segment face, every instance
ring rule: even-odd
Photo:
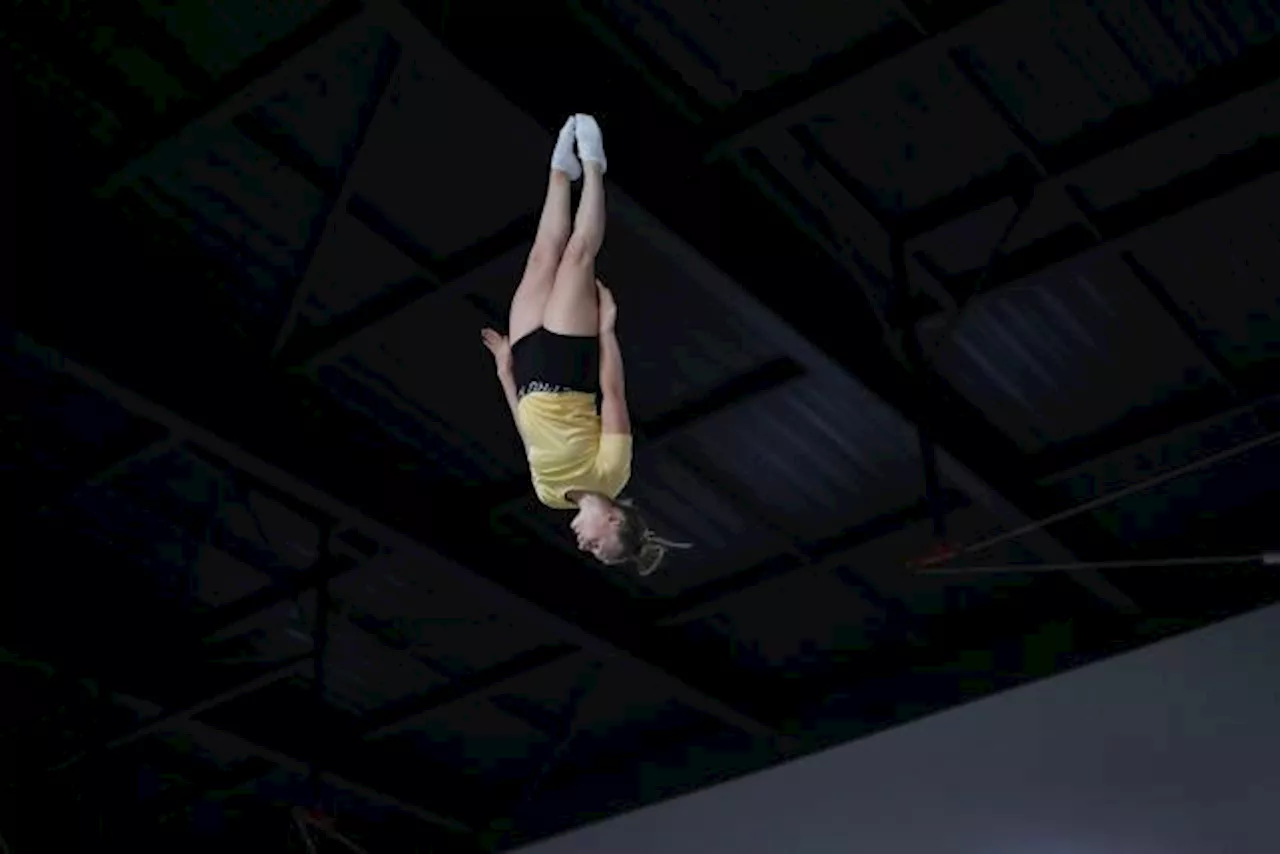
[[[618,534],[623,515],[617,507],[593,505],[583,505],[579,510],[571,524],[579,548],[590,553],[598,560],[608,563],[616,557],[620,549]]]

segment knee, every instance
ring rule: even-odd
[[[566,234],[562,237],[540,237],[534,244],[530,251],[528,262],[528,267],[552,270],[557,268],[561,261],[569,236]]]
[[[593,263],[599,247],[599,243],[575,233],[567,242],[563,250],[561,263],[579,266],[585,266]]]

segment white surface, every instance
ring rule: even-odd
[[[708,852],[818,854],[1274,854],[1280,844],[1280,607],[1272,607],[748,777],[595,825],[523,849],[526,854],[704,854]]]

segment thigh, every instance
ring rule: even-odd
[[[545,304],[541,322],[544,327],[555,334],[567,336],[596,336],[599,330],[599,311],[595,277],[594,258],[588,259],[571,258],[567,255],[556,270],[553,286]]]
[[[511,302],[508,329],[509,341],[513,344],[541,327],[546,304],[553,288],[555,273],[555,264],[540,262],[531,257]]]

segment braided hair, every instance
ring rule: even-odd
[[[623,513],[617,534],[621,549],[620,554],[608,563],[617,564],[631,563],[636,565],[638,573],[642,576],[648,576],[656,570],[670,549],[691,549],[693,544],[676,542],[657,536],[649,527],[646,521],[629,499],[618,499],[614,503]]]

